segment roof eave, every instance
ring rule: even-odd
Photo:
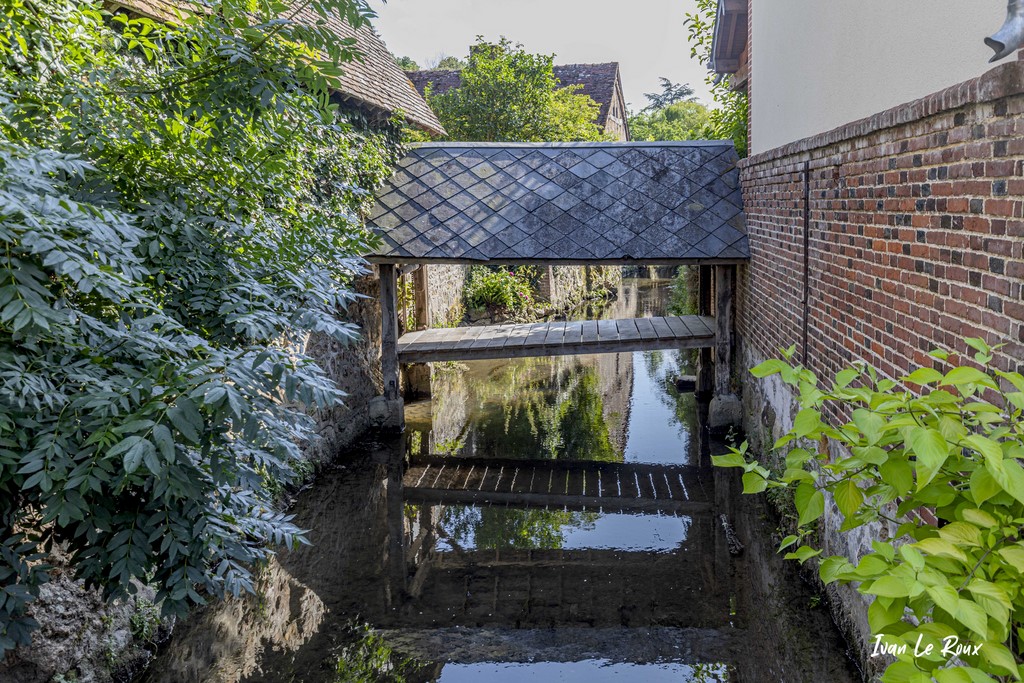
[[[746,47],[747,35],[748,8],[746,0],[718,0],[709,67],[712,72],[721,75],[735,74],[742,66],[740,57]]]

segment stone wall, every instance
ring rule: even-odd
[[[429,327],[453,326],[461,321],[464,313],[463,300],[463,294],[469,271],[469,266],[463,265],[437,265],[423,266],[427,269],[429,322]]]
[[[603,290],[617,290],[621,283],[622,271],[621,267],[605,266],[549,266],[540,268],[539,298],[548,303],[556,310],[562,310],[574,307],[586,299],[600,293]]]
[[[347,394],[344,406],[326,411],[318,411],[316,416],[319,440],[309,445],[306,451],[313,462],[327,463],[336,459],[341,452],[381,418],[373,411],[374,399],[383,393],[383,385],[380,363],[381,311],[379,301],[379,280],[375,269],[374,272],[358,279],[354,287],[360,298],[350,306],[345,319],[360,327],[360,340],[344,344],[322,335],[314,335],[308,340],[306,352],[318,361],[330,378]]]
[[[797,359],[823,378],[860,359],[894,379],[919,366],[943,366],[926,353],[939,346],[963,351],[963,337],[980,335],[990,344],[1006,343],[994,360],[1001,369],[1019,369],[1024,348],[1024,62],[1001,65],[977,79],[818,136],[760,154],[740,163],[752,259],[741,271],[737,317],[742,371],[778,353],[777,349],[797,345]],[[793,423],[793,396],[773,378],[757,381],[748,375],[744,379],[748,432],[761,454]],[[827,553],[844,553],[854,560],[868,549],[869,533],[885,537],[887,530],[873,527],[860,535],[838,534],[836,509],[830,505],[824,523]],[[868,636],[862,596],[847,590],[838,596],[844,622],[863,638]]]

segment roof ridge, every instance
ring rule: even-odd
[[[607,141],[585,142],[494,142],[448,141],[413,143],[408,146],[410,151],[421,148],[461,148],[465,147],[496,148],[536,148],[540,149],[566,147],[564,148],[587,147],[701,147],[734,146],[733,140],[717,140],[657,141]]]

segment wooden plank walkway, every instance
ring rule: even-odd
[[[404,500],[413,503],[456,504],[501,504],[522,507],[544,507],[613,512],[642,512],[687,515],[711,510],[710,477],[706,471],[687,466],[622,463],[541,460],[537,461],[447,457],[418,457],[413,459],[403,477]]]
[[[398,340],[398,356],[402,363],[566,355],[712,347],[715,343],[715,318],[707,316],[670,316],[650,318],[570,322],[559,321],[541,323],[435,329],[407,333]]]

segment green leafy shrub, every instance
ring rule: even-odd
[[[1024,376],[992,367],[992,350],[981,339],[968,339],[978,365],[959,365],[946,372],[924,367],[897,381],[880,378],[871,367],[843,369],[826,389],[808,369],[772,359],[752,369],[758,378],[778,374],[786,384],[798,388],[800,408],[791,431],[775,444],[775,449],[788,449],[785,472],[778,479],[756,461],[746,461],[746,444],[714,459],[717,466],[742,467],[744,492],[755,493],[771,488],[792,488],[798,516],[798,532],[784,539],[779,550],[790,550],[786,557],[804,562],[823,553],[812,541],[814,526],[826,511],[826,490],[840,512],[843,532],[882,520],[897,529],[892,539],[872,542],[874,551],[853,564],[841,555],[822,559],[818,568],[823,582],[857,583],[859,592],[875,597],[868,611],[874,651],[896,654],[897,661],[888,667],[882,679],[889,683],[908,681],[1020,681],[1024,606]],[[849,416],[849,421],[833,427],[825,416],[832,411]],[[927,523],[921,509],[931,510],[939,523]],[[931,354],[944,363],[951,358],[946,351]],[[901,387],[920,387],[917,393]]]
[[[358,255],[369,243],[359,219],[372,186],[389,173],[398,126],[375,132],[330,104],[329,91],[353,47],[334,36],[324,22],[308,26],[278,19],[282,4],[215,0],[206,11],[165,24],[101,11],[101,5],[60,0],[13,0],[0,15],[0,372],[0,655],[31,638],[27,608],[47,574],[38,561],[53,544],[65,543],[75,575],[112,598],[134,590],[132,579],[153,583],[163,609],[180,612],[213,596],[252,590],[251,569],[271,555],[270,545],[290,547],[303,535],[275,505],[268,482],[286,483],[295,478],[303,441],[314,433],[305,407],[335,405],[344,397],[301,348],[313,331],[349,341],[356,331],[337,314],[353,297],[348,284],[362,267]],[[363,0],[323,0],[310,7],[358,26],[368,13]]]
[[[514,269],[502,267],[493,268],[483,267],[473,267],[466,285],[464,296],[468,307],[473,308],[486,308],[516,314],[526,312],[535,306],[534,287],[531,270],[527,268]]]

